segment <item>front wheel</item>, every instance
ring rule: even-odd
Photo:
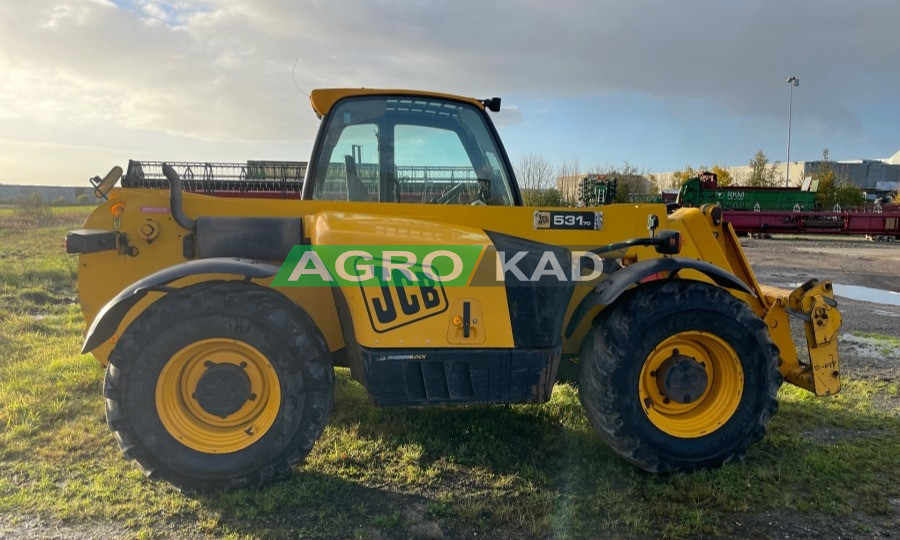
[[[777,369],[779,353],[770,338],[765,324],[742,302],[723,289],[705,283],[686,280],[668,280],[636,287],[606,309],[583,343],[579,395],[591,423],[606,442],[624,458],[651,472],[687,471],[716,466],[742,458],[750,445],[764,437],[766,421],[777,411],[776,394],[782,379]]]
[[[273,290],[240,282],[216,282],[192,286],[167,295],[150,306],[127,328],[111,354],[104,385],[108,423],[126,456],[137,461],[147,476],[163,479],[187,491],[257,486],[289,473],[291,466],[305,457],[323,431],[333,400],[334,374],[325,340],[307,313]]]

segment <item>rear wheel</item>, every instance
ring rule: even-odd
[[[695,281],[669,280],[640,286],[628,292],[605,311],[582,345],[580,397],[589,419],[603,439],[623,457],[650,472],[686,471],[718,465],[744,457],[749,446],[763,437],[767,421],[777,410],[776,394],[782,379],[777,369],[779,353],[768,334],[765,324],[742,302],[721,288]]]
[[[170,294],[150,306],[127,328],[111,354],[103,391],[107,399],[107,420],[126,456],[136,460],[148,476],[161,478],[185,490],[199,490],[256,486],[289,473],[291,466],[304,458],[323,431],[333,401],[333,370],[325,341],[308,314],[273,290],[241,282],[217,282],[192,286]]]

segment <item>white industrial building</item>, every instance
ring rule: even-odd
[[[837,176],[859,187],[870,194],[896,192],[900,187],[900,150],[891,157],[880,159],[868,159],[829,161]],[[800,186],[805,178],[814,174],[825,162],[821,160],[792,161],[790,165],[790,173],[789,186]],[[732,174],[735,184],[745,184],[752,171],[749,165],[744,166],[722,167]],[[665,172],[656,175],[658,185],[662,188],[670,188],[673,172]],[[780,178],[780,185],[783,185],[787,167],[783,162],[775,165],[776,177]]]

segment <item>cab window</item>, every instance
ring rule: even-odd
[[[314,199],[480,205],[512,205],[514,201],[508,172],[482,112],[472,105],[448,100],[396,97],[357,97],[339,101],[326,118],[326,124],[318,149],[318,156],[306,180],[313,182],[311,195]]]

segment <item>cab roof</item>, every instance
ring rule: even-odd
[[[338,88],[331,89],[316,89],[311,92],[309,97],[313,109],[319,118],[326,115],[337,101],[346,97],[383,95],[416,96],[426,98],[435,98],[455,100],[471,104],[483,110],[485,109],[485,104],[477,99],[449,94],[425,91],[397,89]]]

